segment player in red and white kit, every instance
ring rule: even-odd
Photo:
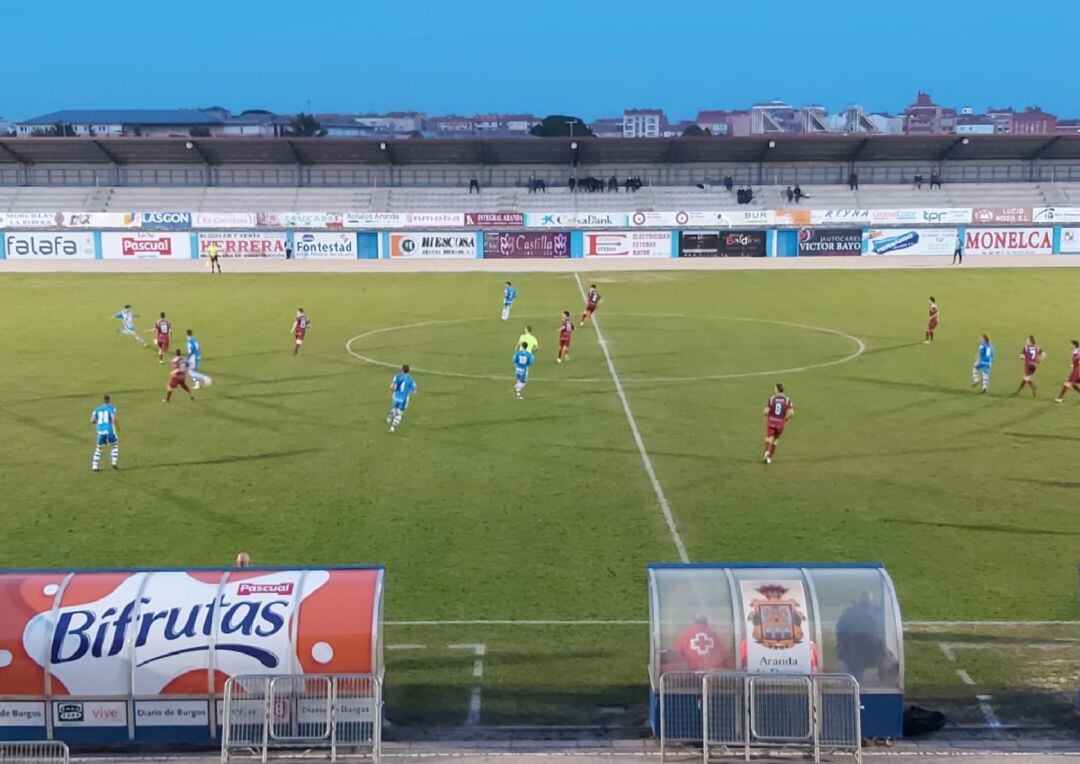
[[[925,335],[924,343],[930,343],[934,338],[934,332],[938,324],[939,318],[939,310],[934,297],[930,295],[929,300],[929,317],[927,327],[925,331]]]
[[[557,356],[557,363],[561,363],[564,360],[569,360],[569,351],[573,332],[575,328],[569,311],[563,311],[559,333],[559,338]]]
[[[586,301],[585,310],[582,316],[581,323],[582,327],[586,323],[589,317],[591,317],[597,308],[601,298],[595,284],[590,284],[586,297]]]
[[[159,363],[163,363],[164,354],[168,352],[171,340],[172,328],[171,322],[166,319],[166,314],[161,311],[159,319],[152,328],[155,333],[155,345],[158,351]]]
[[[787,423],[794,415],[794,406],[784,392],[784,386],[778,382],[775,386],[774,395],[770,398],[764,411],[766,418],[766,433],[764,459],[765,464],[771,464],[772,457],[775,452],[777,440],[781,437]]]
[[[306,335],[306,332],[310,325],[309,319],[305,313],[303,308],[298,308],[291,332],[295,339],[294,350],[294,355],[298,353]]]
[[[1064,397],[1070,387],[1080,394],[1080,340],[1073,339],[1071,342],[1072,347],[1071,356],[1071,370],[1067,382],[1063,385],[1055,402],[1060,403],[1064,402]]]
[[[183,354],[182,350],[178,349],[175,352],[175,356],[172,360],[170,377],[167,384],[166,391],[166,395],[162,400],[163,403],[168,403],[171,399],[174,390],[178,387],[182,388],[188,393],[191,400],[195,399],[193,393],[187,386],[186,379],[189,367],[187,358]]]
[[[1046,355],[1042,348],[1037,345],[1034,335],[1029,335],[1028,339],[1022,350],[1020,355],[1024,364],[1024,375],[1018,388],[1014,394],[1017,395],[1022,392],[1025,386],[1030,386],[1033,397],[1036,395],[1036,389],[1032,379],[1039,365]]]

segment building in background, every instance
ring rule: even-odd
[[[994,122],[988,114],[978,114],[970,107],[963,107],[958,114],[956,124],[956,133],[959,135],[972,135],[979,134],[983,135],[994,134],[996,129]]]
[[[624,122],[623,118],[599,118],[590,123],[589,127],[597,138],[619,138],[623,137],[623,126]]]
[[[749,110],[702,110],[697,113],[696,121],[698,126],[714,135],[747,136],[751,134],[751,115]]]
[[[206,110],[186,109],[163,110],[141,109],[115,110],[61,110],[16,123],[16,131],[19,136],[50,134],[58,127],[79,136],[144,136],[151,137],[190,136],[193,132],[208,135],[223,135],[227,113],[215,108]]]
[[[424,113],[412,111],[397,111],[384,114],[359,114],[355,116],[356,122],[371,128],[374,132],[392,134],[410,134],[424,130],[427,117]]]
[[[630,138],[661,137],[667,126],[667,121],[662,109],[626,109],[623,116],[623,137]]]
[[[916,101],[905,109],[904,116],[904,132],[908,134],[930,134],[951,133],[955,132],[957,114],[955,109],[947,107],[942,107],[934,103],[930,95],[921,91],[917,95]]]
[[[7,136],[15,132],[15,126],[3,117],[0,115],[0,136]]]
[[[1024,111],[1014,115],[1013,122],[1013,133],[1029,135],[1047,135],[1056,133],[1058,121],[1056,116],[1043,111],[1037,106],[1027,106]]]

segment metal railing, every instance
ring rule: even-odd
[[[819,763],[823,753],[849,753],[861,764],[862,752],[859,685],[851,675],[774,675],[739,672],[674,672],[661,675],[659,702],[661,759],[665,759],[669,742],[701,743],[704,764],[717,757],[737,755],[748,761],[755,751],[781,748],[806,751]]]
[[[225,685],[222,730],[222,763],[246,754],[267,762],[274,751],[282,749],[325,749],[331,761],[345,754],[368,755],[377,763],[380,754],[382,706],[381,682],[376,675],[244,675],[230,678]]]
[[[0,742],[0,764],[69,764],[70,756],[68,745],[61,741],[14,741],[12,742]]]

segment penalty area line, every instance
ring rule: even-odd
[[[686,563],[690,561],[668,501],[656,474],[654,467],[645,445],[620,379],[612,359],[598,320],[594,314],[592,324],[632,434],[643,464],[652,486],[671,537],[675,545],[681,562]],[[583,302],[587,299],[579,274],[575,271],[574,278]]]

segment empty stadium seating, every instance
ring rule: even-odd
[[[0,211],[129,211],[152,210],[225,211],[338,211],[563,211],[594,212],[636,210],[692,210],[737,208],[735,197],[719,185],[707,191],[687,186],[646,186],[636,193],[572,193],[565,186],[549,188],[547,192],[531,194],[524,188],[484,188],[480,194],[469,194],[466,188],[278,187],[100,187],[0,187]],[[868,184],[855,192],[842,185],[803,185],[803,208],[879,208],[1080,205],[1080,183],[966,183],[945,185],[940,189],[917,189],[909,185]],[[755,186],[752,208],[788,207],[783,186]]]

